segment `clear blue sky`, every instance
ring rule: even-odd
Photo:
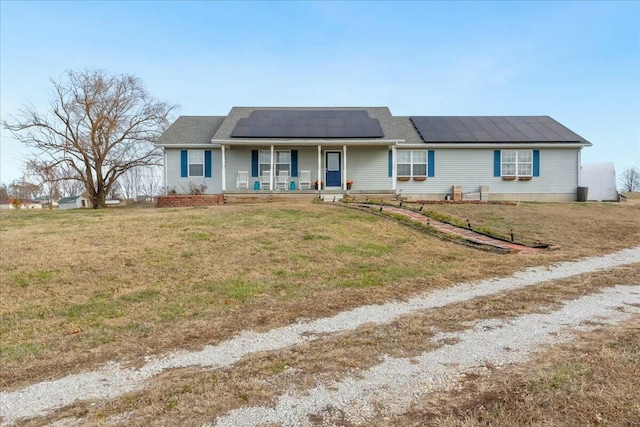
[[[138,75],[155,98],[180,105],[179,115],[224,115],[234,106],[388,106],[395,115],[549,115],[592,142],[594,147],[583,150],[583,163],[614,161],[618,177],[627,167],[640,166],[640,1],[556,2],[245,2],[75,2],[19,2],[0,0],[0,116],[6,120],[25,103],[45,111],[52,93],[49,78],[59,79],[65,71],[97,67],[116,74],[126,73]],[[20,176],[27,151],[2,129],[0,179],[4,184]]]

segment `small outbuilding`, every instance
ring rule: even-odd
[[[72,196],[63,198],[58,201],[58,208],[62,210],[73,209],[85,208],[89,207],[88,199],[81,196]]]
[[[592,201],[618,201],[619,199],[616,181],[616,176],[613,162],[604,162],[602,163],[595,163],[583,164],[581,170],[581,185],[588,188],[587,200]]]

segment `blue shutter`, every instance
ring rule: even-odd
[[[501,175],[501,154],[500,150],[494,150],[494,177],[500,177]]]
[[[535,177],[539,177],[540,175],[540,151],[538,150],[533,150],[533,176]]]
[[[259,176],[258,165],[258,150],[252,150],[252,177],[257,177]]]
[[[205,177],[209,178],[212,177],[212,151],[210,150],[205,150],[204,153],[204,169]]]
[[[186,150],[181,150],[181,177],[186,178],[184,177],[188,177],[188,151]]]
[[[434,177],[435,175],[435,164],[434,160],[435,156],[434,154],[434,150],[428,150],[428,177]]]
[[[391,177],[392,177],[393,171],[393,151],[391,150],[389,150],[388,155],[388,176]]]
[[[298,150],[291,150],[291,177],[298,177]]]

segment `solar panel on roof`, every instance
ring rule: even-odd
[[[586,142],[581,137],[549,117],[543,116],[467,116],[463,117],[411,116],[410,119],[424,142]]]
[[[280,137],[313,138],[379,138],[385,137],[378,119],[371,118],[366,110],[279,110],[261,109],[252,111],[248,117],[239,119],[230,137],[251,138],[276,138]]]

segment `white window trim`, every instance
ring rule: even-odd
[[[258,155],[258,172],[259,176],[262,176],[263,171],[262,165],[266,165],[269,167],[263,170],[266,170],[272,171],[271,170],[271,150],[259,150]],[[268,158],[268,162],[264,162],[262,161],[263,155]]]
[[[199,177],[201,178],[205,176],[205,155],[204,150],[188,150],[188,152],[187,173],[188,177]],[[202,157],[202,163],[196,163],[191,161],[191,153],[195,153],[197,152],[201,153]],[[192,175],[191,172],[191,166],[193,165],[201,165],[202,167],[202,174],[200,175]]]
[[[428,174],[428,150],[397,150],[397,153],[404,152],[410,153],[409,162],[402,162],[398,161],[396,165],[397,169],[399,170],[398,166],[403,165],[410,165],[410,175],[404,175],[397,172],[397,177],[402,178],[411,178],[415,177],[420,178],[426,178]],[[420,162],[414,161],[414,152],[423,152],[425,157],[425,162]],[[414,165],[425,165],[424,174],[416,174],[414,171]]]
[[[271,164],[271,150],[259,150],[258,157],[258,170],[260,175],[263,169],[261,166],[265,165],[268,166],[267,170],[273,171],[274,175],[277,175],[277,165],[288,165],[288,170],[291,175],[291,150],[274,150],[273,168]],[[282,153],[284,152],[289,153],[289,162],[285,163],[277,161],[278,157],[277,153]],[[261,157],[263,153],[268,153],[269,157],[269,162],[262,162]]]
[[[500,167],[501,177],[533,177],[533,150],[501,150],[501,160]],[[509,164],[515,164],[515,174],[504,174],[504,167],[505,163],[504,160],[504,152],[516,152],[515,162],[509,162]],[[526,164],[529,164],[529,169],[530,173],[526,174],[520,172],[520,163],[526,163],[520,161],[520,156],[525,154],[523,153],[529,153],[529,160]]]
[[[287,165],[288,167],[287,169],[289,173],[290,176],[291,174],[291,150],[276,150],[274,156],[274,173],[277,177],[278,173],[278,166],[281,165]],[[278,162],[278,153],[288,153],[289,162]]]

